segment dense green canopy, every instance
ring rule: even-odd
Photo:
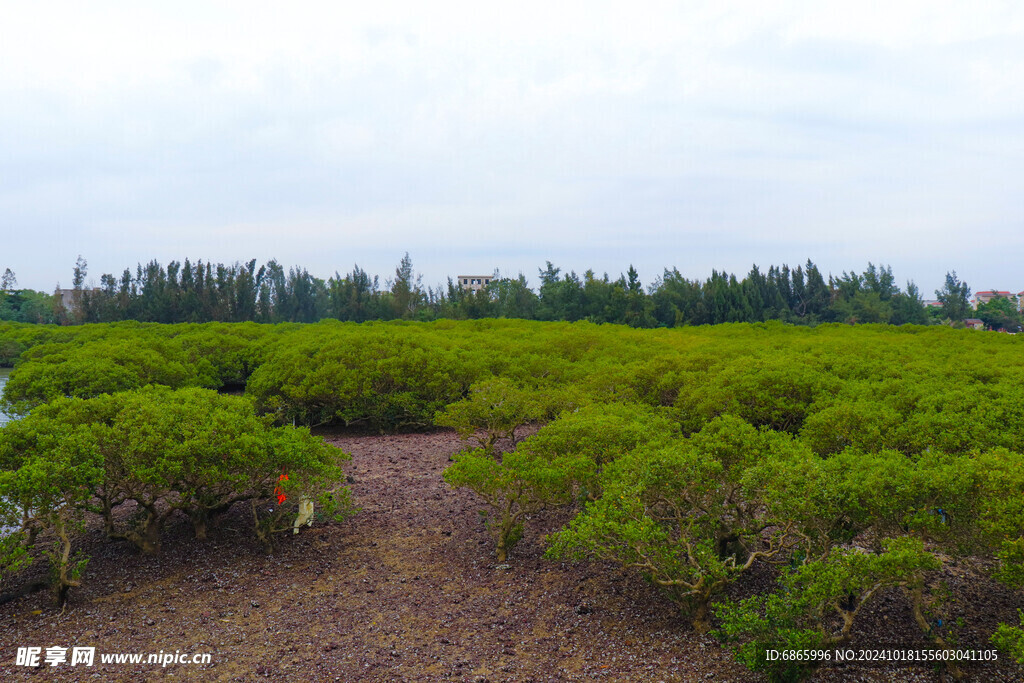
[[[648,577],[702,629],[713,626],[745,662],[777,679],[806,675],[808,666],[774,665],[762,656],[771,643],[818,645],[844,642],[857,630],[863,608],[885,590],[900,590],[923,635],[938,648],[951,647],[961,627],[947,617],[937,576],[952,564],[969,563],[979,580],[999,580],[1016,591],[1024,587],[1024,361],[1022,338],[936,326],[735,324],[648,330],[610,324],[491,320],[258,326],[254,325],[87,325],[69,328],[0,325],[0,342],[23,348],[8,385],[6,406],[24,416],[0,431],[0,513],[27,538],[36,534],[69,539],[88,514],[103,517],[108,532],[153,550],[169,513],[187,514],[198,534],[230,504],[269,496],[283,466],[296,473],[286,486],[345,505],[334,452],[292,424],[354,426],[381,431],[452,426],[468,443],[443,476],[450,484],[477,492],[499,559],[513,558],[517,541],[527,532],[548,533],[550,558],[615,561]],[[775,567],[779,589],[736,603],[727,600],[728,588],[758,568]],[[53,556],[64,589],[74,585],[79,564],[68,546]],[[0,570],[11,574],[26,562],[25,544],[7,541]],[[993,634],[1000,646],[1019,656],[1020,627],[1010,622]],[[128,529],[110,511],[128,500],[144,511]],[[257,518],[256,531],[265,539],[283,520]],[[245,390],[246,397],[224,396],[202,387]],[[534,529],[555,517],[568,525]],[[568,515],[537,515],[558,506]]]

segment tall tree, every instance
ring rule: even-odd
[[[890,322],[897,325],[906,324],[928,324],[928,314],[918,288],[913,281],[908,281],[905,293],[897,293],[893,298],[893,314]]]
[[[492,280],[491,287],[494,291],[495,307],[495,315],[507,318],[536,319],[539,299],[532,289],[528,287],[525,275],[520,273],[517,278],[500,278]]]
[[[965,319],[968,315],[970,308],[968,299],[971,291],[967,283],[960,281],[955,270],[946,274],[944,286],[935,292],[937,300],[942,304],[942,313],[945,318],[953,322],[959,322]]]
[[[17,285],[17,280],[14,273],[10,268],[6,268],[3,275],[0,279],[0,291],[6,292],[14,289]]]
[[[701,301],[702,294],[700,282],[689,281],[679,273],[677,268],[671,270],[665,269],[662,277],[654,284],[651,297],[654,308],[653,314],[659,325],[670,327],[691,324],[700,324],[704,322],[702,318],[703,305]]]
[[[558,320],[559,313],[558,309],[557,292],[559,284],[559,278],[560,268],[554,267],[551,262],[547,260],[545,269],[539,271],[540,284],[539,291],[540,307],[539,316],[540,320]]]
[[[401,319],[410,319],[414,316],[424,295],[422,287],[422,277],[414,274],[411,260],[407,251],[395,271],[395,278],[390,287],[394,316]]]
[[[73,271],[73,277],[72,310],[68,312],[69,319],[79,323],[88,321],[88,317],[85,309],[89,307],[89,303],[83,293],[83,287],[87,274],[87,262],[80,254],[76,261]]]
[[[568,273],[561,279],[557,278],[560,270],[547,261],[545,269],[540,271],[541,286],[540,291],[540,320],[556,320],[575,321],[580,320],[584,317],[584,297],[583,284],[575,272]]]
[[[817,267],[809,258],[805,267],[806,276],[807,313],[816,320],[823,320],[831,301],[831,291]]]

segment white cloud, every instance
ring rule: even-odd
[[[938,284],[955,259],[982,258],[957,247],[958,235],[1017,240],[1023,219],[1017,182],[1024,169],[1024,8],[1015,3],[900,2],[654,2],[633,4],[576,1],[565,3],[304,3],[299,6],[257,2],[42,2],[11,5],[0,28],[0,176],[0,228],[15,246],[0,253],[0,267],[13,266],[24,285],[44,287],[68,270],[78,251],[111,254],[113,270],[155,257],[245,258],[253,252],[312,266],[318,246],[367,254],[428,250],[439,240],[478,259],[488,252],[530,273],[545,247],[572,260],[566,268],[624,269],[632,259],[650,273],[686,261],[702,276],[717,264],[832,258],[901,262],[919,270],[896,275]],[[25,235],[61,235],[59,254],[31,246]],[[438,264],[419,262],[429,280],[441,280],[448,268],[438,251],[428,251]]]

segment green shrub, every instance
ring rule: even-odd
[[[773,681],[797,681],[809,676],[821,659],[796,661],[781,658],[771,661],[767,656],[768,650],[815,650],[836,645],[849,639],[861,610],[884,588],[896,586],[920,586],[923,572],[940,568],[939,560],[925,551],[920,541],[906,538],[884,541],[884,552],[878,554],[854,550],[838,550],[826,558],[803,564],[782,577],[778,591],[718,605],[715,612],[722,624],[715,634],[733,647],[738,659],[752,670],[764,673]],[[839,617],[839,630],[831,630],[830,617]]]
[[[498,560],[504,562],[522,535],[525,518],[544,509],[568,504],[574,497],[574,483],[586,478],[592,469],[594,463],[584,456],[573,454],[551,458],[537,454],[527,447],[528,441],[521,444],[518,450],[504,454],[499,461],[490,450],[480,448],[456,455],[454,463],[444,471],[445,481],[454,488],[471,488],[490,508],[484,515],[486,523],[495,543],[495,552]]]
[[[0,500],[6,500],[2,522],[18,524],[24,541],[16,547],[6,544],[0,566],[12,567],[25,549],[36,548],[43,533],[57,544],[45,552],[54,568],[55,588],[62,603],[69,588],[77,586],[84,560],[73,553],[76,536],[90,514],[102,518],[108,537],[126,539],[147,554],[160,551],[162,527],[179,511],[192,521],[197,537],[204,538],[209,525],[236,502],[248,501],[252,504],[255,534],[269,549],[274,532],[283,530],[303,498],[318,501],[324,513],[341,520],[351,509],[341,464],[348,457],[301,428],[271,426],[270,419],[257,417],[249,400],[197,388],[177,390],[153,387],[137,391],[106,394],[90,399],[57,399],[0,429]],[[286,489],[287,503],[266,505],[278,487]],[[131,502],[136,512],[126,519],[114,513],[119,506]]]
[[[515,446],[517,429],[544,416],[544,407],[537,393],[522,389],[506,378],[498,378],[475,383],[470,387],[469,396],[462,400],[448,405],[445,409],[435,414],[434,423],[438,426],[454,428],[464,441],[475,440],[479,448],[492,452],[498,439],[507,439]]]
[[[180,349],[159,340],[144,342],[123,339],[91,342],[78,347],[53,344],[37,346],[27,352],[22,363],[11,373],[4,392],[5,410],[21,416],[36,406],[61,397],[90,398],[105,394],[136,389],[152,384],[178,388],[193,386],[217,386],[210,364],[191,364]]]
[[[758,562],[784,556],[799,540],[794,526],[773,518],[764,503],[763,481],[745,479],[746,470],[755,463],[768,461],[795,447],[788,437],[769,432],[759,432],[740,419],[718,417],[694,437],[638,449],[620,457],[605,467],[600,476],[601,498],[591,503],[562,531],[552,535],[549,557],[579,560],[588,557],[614,561],[641,571],[648,579],[665,590],[671,600],[690,616],[697,631],[709,629],[709,605],[725,586]]]
[[[1000,624],[996,632],[991,639],[996,646],[1007,653],[1019,664],[1024,665],[1024,610],[1018,610],[1020,621],[1020,626],[1012,626],[1005,624]]]
[[[306,334],[270,349],[264,362],[251,376],[246,389],[260,410],[274,415],[283,421],[313,426],[331,423],[350,425],[362,424],[381,431],[430,426],[437,411],[463,397],[473,379],[465,375],[452,352],[423,342],[401,328],[340,326],[340,330],[319,329],[319,337]]]

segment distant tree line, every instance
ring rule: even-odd
[[[51,323],[56,321],[55,298],[45,293],[26,289],[18,289],[16,275],[7,267],[0,279],[0,320],[7,320],[19,322],[42,323]]]
[[[549,262],[539,271],[540,285],[535,292],[522,274],[513,278],[495,276],[487,286],[474,292],[449,279],[446,286],[424,287],[407,253],[385,283],[356,265],[350,272],[323,280],[298,267],[286,269],[274,259],[258,267],[256,260],[228,265],[197,261],[140,264],[118,276],[102,274],[98,287],[85,287],[88,263],[80,257],[74,268],[72,298],[65,307],[58,297],[13,288],[14,276],[8,268],[0,296],[0,320],[70,324],[130,320],[166,323],[191,322],[311,322],[331,318],[343,321],[508,318],[624,324],[640,328],[779,320],[795,324],[848,323],[924,324],[946,322],[957,324],[975,314],[991,329],[1021,330],[1021,316],[1015,301],[997,299],[972,312],[968,299],[972,290],[952,272],[935,295],[941,306],[927,306],[913,281],[900,289],[890,267],[869,264],[864,271],[825,276],[811,260],[796,268],[772,266],[763,272],[756,264],[743,278],[715,270],[704,281],[683,277],[676,268],[668,269],[645,288],[633,266],[615,280],[588,270],[581,277],[573,271],[566,273]]]

